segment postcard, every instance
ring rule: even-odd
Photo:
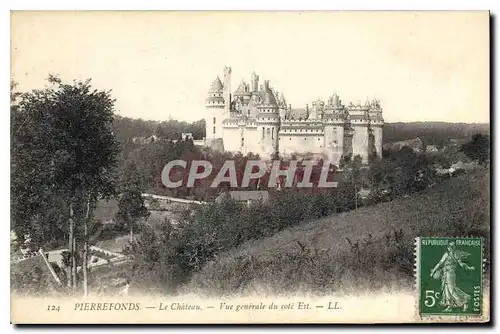
[[[484,11],[108,11],[15,11],[11,13],[11,83],[10,88],[11,170],[10,271],[11,323],[20,324],[298,324],[481,323],[490,322],[491,221],[490,208],[490,12]]]

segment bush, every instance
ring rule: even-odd
[[[228,295],[247,292],[254,290],[265,291],[274,294],[306,293],[323,294],[330,294],[336,292],[356,291],[360,289],[377,290],[383,288],[390,282],[396,281],[400,286],[410,286],[413,281],[413,244],[412,239],[404,235],[402,231],[393,230],[380,239],[375,240],[370,236],[364,239],[355,241],[345,240],[350,246],[346,252],[336,253],[329,249],[317,249],[303,244],[297,241],[296,250],[292,252],[280,252],[257,257],[246,253],[235,255],[228,253],[224,254],[214,261],[210,261],[199,273],[195,273],[186,290],[205,294]]]
[[[489,214],[490,200],[488,188],[489,176],[487,169],[450,179],[441,185],[426,190],[407,199],[399,199],[395,202],[383,204],[339,217],[324,220],[260,241],[246,245],[238,250],[238,255],[228,251],[205,265],[200,272],[194,274],[186,289],[211,294],[224,294],[258,291],[286,294],[301,291],[317,293],[348,292],[363,289],[375,290],[393,285],[397,287],[407,287],[413,285],[414,241],[416,236],[436,236],[443,237],[472,236],[484,237],[486,274],[490,267],[490,219]],[[351,223],[353,230],[361,236],[348,240],[341,237],[321,238],[322,234],[345,230]],[[338,228],[328,227],[345,219],[347,224]],[[363,225],[372,223],[379,226],[367,227],[371,232],[363,231]],[[309,240],[310,245],[301,245],[296,240]],[[328,249],[313,249],[314,245],[322,245]],[[335,251],[328,250],[330,244]],[[366,233],[373,233],[374,237]]]
[[[247,252],[234,254],[240,245],[272,236],[282,230],[338,212],[347,211],[345,204],[353,205],[352,191],[347,187],[340,187],[329,193],[299,193],[285,190],[273,193],[269,203],[257,203],[249,207],[230,201],[200,206],[193,216],[186,217],[186,221],[174,228],[169,223],[161,225],[160,231],[151,230],[140,236],[141,240],[132,253],[136,257],[134,273],[139,280],[170,293],[177,291],[184,283],[191,289],[220,293],[231,293],[251,289],[253,285],[265,284],[272,291],[283,292],[301,289],[316,291],[334,291],[347,287],[377,287],[395,281],[399,284],[408,284],[413,278],[413,247],[414,237],[427,235],[444,236],[478,235],[485,236],[485,244],[489,247],[489,220],[488,216],[489,198],[485,188],[488,180],[476,173],[451,179],[441,186],[428,189],[411,199],[399,199],[397,203],[382,204],[376,209],[361,209],[359,215],[347,214],[349,220],[360,219],[369,224],[374,219],[385,221],[393,227],[380,226],[381,232],[377,238],[362,237],[358,240],[345,240],[344,247],[334,253],[327,249],[316,249],[307,245],[297,245],[295,252],[270,250],[272,254],[253,257]],[[354,227],[361,235],[365,235],[359,224]],[[313,226],[314,234],[323,233]],[[330,219],[319,223],[323,228]],[[332,222],[345,218],[337,217]]]
[[[174,292],[176,288],[188,281],[193,273],[198,271],[218,254],[234,249],[247,241],[259,239],[270,236],[284,229],[340,211],[339,207],[347,201],[332,194],[317,193],[313,194],[303,194],[288,190],[274,192],[269,203],[255,203],[249,207],[230,200],[198,207],[193,216],[185,215],[185,220],[180,227],[173,228],[168,221],[162,224],[159,231],[149,228],[140,235],[137,241],[126,251],[134,256],[135,260],[134,272],[137,279],[148,289],[154,286],[164,291]]]

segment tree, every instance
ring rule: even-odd
[[[358,207],[358,193],[361,188],[362,184],[362,177],[361,172],[362,160],[361,156],[357,155],[351,160],[347,158],[343,159],[344,163],[343,164],[344,173],[345,177],[349,184],[351,184],[354,190],[355,208],[356,210]]]
[[[18,83],[16,81],[12,80],[11,79],[10,86],[10,96],[11,108],[16,108],[18,99],[21,95],[21,93],[15,89],[19,88],[18,87]]]
[[[352,154],[345,154],[347,155],[342,155],[339,162],[339,168],[342,169],[346,166],[351,163],[352,158]]]
[[[114,102],[109,92],[92,89],[90,81],[75,81],[71,84],[65,84],[58,77],[49,76],[49,85],[42,89],[22,94],[15,110],[11,111],[12,165],[13,224],[16,234],[30,234],[65,221],[61,228],[67,233],[71,265],[68,277],[68,285],[76,290],[76,255],[79,246],[83,245],[84,292],[87,293],[88,229],[95,204],[99,198],[108,198],[115,194],[115,176],[116,159],[119,149],[112,130]],[[60,218],[54,222],[49,216],[49,212]]]
[[[372,200],[376,202],[389,199],[393,189],[395,181],[396,170],[396,166],[394,162],[389,159],[380,159],[376,158],[370,163],[369,174],[371,185],[371,190],[370,195]]]
[[[135,227],[140,219],[149,217],[150,213],[146,207],[144,202],[142,181],[137,169],[136,163],[131,162],[127,167],[123,176],[122,187],[122,192],[120,196],[118,205],[119,209],[117,216],[118,220],[130,229],[130,242],[133,242],[133,232]]]
[[[462,152],[468,157],[473,160],[477,160],[481,165],[485,165],[489,161],[490,157],[490,138],[488,135],[476,134],[472,136],[471,141],[463,145],[460,150]]]

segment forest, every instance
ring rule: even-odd
[[[425,145],[436,145],[441,148],[448,143],[450,139],[457,139],[459,140],[470,139],[473,134],[479,133],[487,135],[490,133],[490,125],[482,123],[460,123],[434,122],[407,122],[385,123],[383,131],[383,144],[387,143],[411,139],[418,137],[422,140]],[[119,116],[115,116],[114,127],[117,138],[120,142],[125,142],[134,137],[146,137],[150,136],[154,133],[158,133],[170,139],[176,139],[182,132],[192,133],[195,140],[202,140],[205,136],[205,119],[192,122],[186,122],[174,120],[160,121],[162,122],[148,120],[127,118]]]

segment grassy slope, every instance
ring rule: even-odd
[[[242,291],[256,286],[269,285],[268,290],[284,292],[295,289],[308,289],[314,291],[319,289],[334,290],[347,283],[357,285],[353,280],[344,278],[353,276],[365,278],[369,281],[381,278],[386,281],[393,279],[407,285],[412,285],[412,265],[413,239],[418,236],[444,236],[489,235],[489,171],[482,169],[469,174],[457,177],[410,197],[359,209],[355,211],[328,217],[283,231],[271,237],[248,243],[229,254],[222,255],[218,259],[207,264],[199,273],[194,276],[188,288],[213,293],[224,293]],[[350,246],[347,237],[352,242],[360,240],[360,247]],[[285,272],[293,276],[287,280],[281,279]],[[337,277],[336,282],[327,279],[332,275]],[[399,236],[394,237],[394,231],[400,232]],[[329,267],[326,273],[317,273],[324,270]],[[233,273],[230,279],[226,273]],[[305,247],[304,251],[297,241]],[[381,287],[369,285],[370,288]]]

